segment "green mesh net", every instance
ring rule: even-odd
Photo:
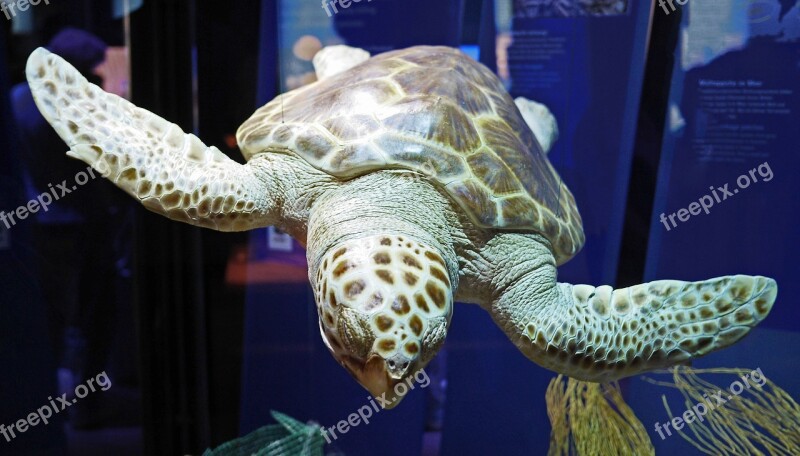
[[[323,456],[323,449],[325,441],[319,426],[315,424],[305,424],[279,412],[271,411],[271,416],[279,423],[262,427],[245,436],[226,443],[214,449],[208,449],[202,456]]]

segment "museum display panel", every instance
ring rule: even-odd
[[[792,306],[792,180],[779,177],[794,170],[798,4],[730,0],[719,17],[707,5],[588,0],[550,2],[498,0],[247,1],[229,5],[190,0],[171,2],[81,0],[65,6],[15,2],[0,36],[0,145],[4,150],[0,201],[2,308],[0,454],[22,454],[387,455],[512,454],[659,454],[709,452],[795,454],[800,450],[796,371],[796,312]],[[747,184],[720,185],[737,165]]]
[[[798,270],[793,259],[800,246],[795,234],[798,221],[797,202],[791,195],[798,193],[798,180],[781,174],[795,172],[800,164],[796,153],[800,138],[797,127],[797,114],[800,104],[800,5],[796,2],[759,1],[747,2],[690,3],[683,12],[669,95],[669,103],[648,245],[645,279],[680,276],[693,279],[708,273],[725,274],[734,271],[756,271],[778,281],[781,297],[792,296],[799,283],[794,278]],[[789,391],[797,391],[798,381],[790,365],[795,365],[800,337],[797,332],[798,310],[794,305],[775,306],[768,319],[747,338],[748,350],[715,353],[694,363],[703,368],[739,365],[761,369],[763,375]],[[656,389],[644,383],[633,383],[630,405],[649,403]],[[682,450],[684,442],[666,435],[654,438],[657,451],[668,453]],[[644,423],[663,421],[663,411],[644,406],[640,417]],[[671,403],[681,404],[683,397],[670,395]]]

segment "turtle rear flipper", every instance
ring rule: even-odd
[[[267,216],[272,206],[267,194],[267,185],[256,176],[253,164],[239,165],[216,148],[207,146],[194,135],[185,133],[177,126],[115,95],[107,93],[91,83],[60,57],[40,47],[28,59],[26,73],[33,96],[40,111],[70,148],[69,156],[84,161],[116,185],[139,200],[150,210],[175,220],[225,231],[244,230],[268,224]]]
[[[553,145],[559,136],[559,131],[557,121],[551,111],[543,104],[521,97],[517,97],[514,101],[522,117],[542,147],[545,154],[549,153]]]
[[[363,62],[367,61],[370,57],[370,53],[362,49],[343,45],[336,45],[332,46],[328,46],[317,52],[313,59],[313,63],[318,80],[324,80],[349,69]]]

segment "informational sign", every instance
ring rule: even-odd
[[[325,46],[343,44],[364,49],[373,55],[383,52],[421,44],[458,46],[460,39],[460,26],[461,0],[368,0],[353,1],[347,0],[300,1],[281,0],[279,10],[279,41],[282,78],[281,82],[283,90],[290,90],[316,80],[311,61],[316,52]]]
[[[574,195],[584,223],[586,244],[582,252],[559,269],[559,280],[577,283],[615,284],[636,123],[642,85],[651,5],[645,2],[596,0],[547,2],[532,0],[514,1],[498,0],[498,73],[505,78],[513,96],[520,96],[545,104],[553,113],[558,123],[560,135],[549,155],[550,160]]]
[[[648,249],[644,280],[673,279],[693,281],[734,274],[763,275],[778,280],[778,298],[769,316],[737,344],[691,362],[695,368],[736,367],[760,371],[795,399],[800,389],[797,373],[800,311],[797,303],[800,243],[797,235],[800,157],[800,3],[796,0],[691,0],[680,9],[682,17],[669,96],[669,103]],[[626,398],[648,431],[657,454],[694,454],[697,450],[674,432],[665,432],[661,426],[670,419],[662,403],[662,394],[676,416],[681,415],[686,398],[677,392],[633,378],[628,385]],[[732,379],[704,376],[724,388]],[[687,426],[681,431],[692,437],[702,434]],[[655,14],[678,13],[658,9]]]
[[[800,127],[800,2],[771,0],[721,0],[713,2],[691,1],[683,7],[683,25],[670,94],[669,123],[666,128],[645,275],[648,280],[667,278],[694,280],[733,274],[763,275],[775,278],[779,286],[778,301],[762,326],[796,330],[800,309],[791,297],[800,293],[800,263],[796,260],[800,250],[797,225],[800,221],[797,198],[800,193]]]
[[[292,251],[293,244],[293,240],[291,236],[274,227],[267,227],[267,241],[268,249],[273,251],[288,252]]]

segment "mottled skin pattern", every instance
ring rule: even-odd
[[[336,359],[372,394],[393,396],[392,388],[429,362],[444,341],[455,301],[474,303],[485,309],[525,356],[542,366],[583,380],[607,381],[689,360],[735,343],[768,314],[777,296],[775,281],[759,276],[731,276],[700,282],[659,281],[619,290],[557,282],[556,265],[573,255],[583,241],[579,217],[572,200],[513,103],[490,72],[454,50],[424,47],[382,55],[280,98],[256,113],[238,134],[249,163],[240,165],[164,120],[94,86],[60,58],[40,48],[30,56],[26,72],[38,107],[71,149],[69,155],[84,161],[153,211],[179,221],[220,230],[242,230],[272,225],[282,228],[307,246],[310,280],[316,295],[321,334]],[[509,210],[510,200],[519,201],[520,206]]]
[[[399,378],[414,365],[417,358],[423,366],[430,361],[444,342],[453,309],[453,296],[445,262],[437,252],[402,236],[380,235],[350,241],[325,255],[314,282],[322,337],[329,349],[351,374],[367,385],[374,383],[360,379],[372,377],[389,380],[393,376]],[[383,369],[382,360],[386,360],[389,377],[363,373],[374,368]],[[391,385],[381,384],[376,387],[371,386],[370,392],[379,395]]]

